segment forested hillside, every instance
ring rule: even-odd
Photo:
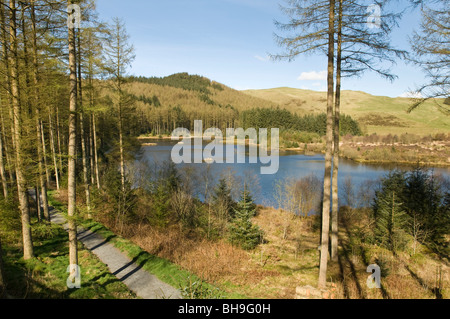
[[[222,130],[233,127],[276,128],[284,130],[315,133],[322,137],[326,132],[326,120],[325,113],[316,112],[309,115],[302,116],[283,108],[272,102],[245,94],[221,84],[197,75],[190,75],[185,72],[161,78],[129,77],[126,87],[135,102],[135,113],[139,129],[138,135],[160,135],[169,134],[176,128],[181,127],[193,130],[195,120],[203,120],[203,128],[216,127]],[[349,116],[344,116],[342,120],[342,134],[360,135],[361,131],[357,122],[353,121]],[[106,90],[105,95],[109,95]]]
[[[181,73],[162,78],[129,77],[127,87],[129,92],[136,100],[136,111],[139,116],[140,126],[143,130],[142,134],[152,133],[157,135],[164,134],[170,134],[176,127],[182,127],[193,129],[194,120],[203,120],[204,128],[215,127],[222,129],[238,125],[240,111],[258,107],[270,108],[277,107],[274,103],[249,96],[203,77]]]

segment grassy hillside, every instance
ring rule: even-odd
[[[450,132],[450,117],[444,115],[438,111],[433,101],[428,102],[409,115],[406,111],[411,104],[411,100],[406,98],[393,98],[378,96],[374,96],[363,92],[353,91],[344,91],[342,94],[342,112],[352,117],[365,127],[366,133],[371,134],[376,133],[381,135],[394,134],[400,135],[406,133],[410,134],[425,135]],[[326,93],[313,91],[290,88],[273,88],[275,89],[257,90],[247,90],[242,92],[251,96],[267,100],[298,114],[321,113],[325,112],[326,108]]]

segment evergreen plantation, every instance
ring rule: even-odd
[[[250,96],[198,75],[190,75],[186,73],[180,73],[161,78],[128,77],[128,90],[136,102],[136,116],[139,123],[140,134],[147,135],[161,135],[170,134],[174,129],[181,127],[193,130],[195,120],[202,120],[205,127],[217,127],[223,131],[227,128],[235,127],[250,128],[278,128],[282,130],[291,130],[312,133],[322,136],[326,134],[326,114],[309,114],[301,116],[282,108],[271,102]],[[344,115],[341,120],[341,135],[349,134],[358,136],[362,134],[359,124],[349,116]]]

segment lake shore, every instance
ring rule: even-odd
[[[445,167],[450,167],[450,141],[448,140],[430,142],[404,143],[393,143],[373,142],[369,143],[350,141],[343,141],[340,145],[340,157],[362,164],[396,164],[408,166],[420,165],[424,166]],[[311,156],[319,154],[325,154],[325,143],[305,143],[300,147],[284,147],[284,141],[280,139],[280,152],[293,152],[304,155]],[[153,136],[151,137],[138,137],[143,146],[156,146],[158,140],[171,140],[171,136]],[[259,144],[251,143],[246,139],[246,145],[252,145],[259,146]],[[223,144],[227,144],[226,138]],[[236,140],[233,144],[237,145]]]

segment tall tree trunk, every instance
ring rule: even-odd
[[[81,112],[80,115],[80,124],[81,130],[80,130],[82,149],[82,153],[83,175],[83,179],[84,183],[86,200],[86,204],[88,211],[89,213],[90,211],[90,204],[91,206],[90,197],[90,183],[88,175],[88,161],[87,156],[86,143],[84,127],[84,119],[83,112]]]
[[[98,151],[97,139],[96,126],[96,118],[94,112],[92,115],[92,119],[93,139],[94,149],[95,167],[95,171],[97,187],[99,190],[101,187],[99,174],[99,170]]]
[[[12,172],[12,168],[13,164],[10,155],[10,151],[8,145],[8,140],[6,134],[5,126],[4,121],[3,114],[0,110],[0,118],[1,132],[4,139],[3,148],[4,146],[4,153],[6,162],[4,168],[5,166],[5,174],[7,171],[11,185],[14,184],[14,180]]]
[[[120,167],[121,181],[122,193],[125,194],[125,174],[124,153],[123,137],[122,116],[122,111],[121,102],[119,102],[119,138],[120,158]]]
[[[327,124],[326,147],[325,166],[323,207],[322,214],[322,235],[321,242],[320,265],[318,287],[321,288],[326,288],[326,282],[329,248],[330,217],[332,166],[333,130],[334,86],[334,44],[335,0],[330,0],[329,6],[329,22],[328,59],[328,83],[327,106]]]
[[[39,222],[43,221],[42,220],[42,213],[41,204],[39,188],[36,184],[35,188],[35,192],[36,200],[35,198],[36,207],[37,217]]]
[[[39,202],[42,197],[42,204],[44,217],[48,222],[50,219],[47,194],[47,188],[49,181],[47,167],[45,161],[45,139],[43,135],[43,128],[41,118],[39,101],[38,63],[37,41],[36,20],[35,15],[34,0],[31,3],[31,17],[32,39],[33,65],[32,69],[33,89],[33,100],[35,109],[37,145],[38,165],[38,177],[41,190],[41,196],[36,192],[37,201]],[[47,172],[44,179],[44,165]],[[25,33],[25,20],[24,23],[24,35]]]
[[[78,69],[78,99],[80,114],[80,129],[81,141],[82,155],[83,177],[84,186],[85,190],[86,204],[89,214],[90,210],[90,185],[88,177],[88,167],[87,158],[86,143],[84,123],[83,97],[82,94],[82,85],[81,62],[81,35],[78,35],[78,65],[77,63]]]
[[[0,239],[0,299],[4,298],[6,295],[6,285],[3,273],[4,272],[3,267],[3,253],[2,249],[1,238]],[[1,2],[0,5],[2,5]]]
[[[8,197],[8,188],[7,184],[6,173],[3,156],[3,136],[1,130],[0,133],[0,175],[2,183],[3,193],[5,199],[9,198]]]
[[[339,231],[339,197],[338,180],[340,156],[340,114],[341,92],[342,53],[342,30],[343,8],[343,0],[339,0],[338,23],[338,28],[337,32],[338,36],[337,42],[336,79],[336,92],[334,118],[334,147],[333,162],[332,195],[332,224],[331,247],[331,258],[334,262],[338,260]]]
[[[16,176],[22,223],[23,246],[24,254],[24,259],[27,260],[34,257],[33,245],[32,241],[30,221],[30,214],[28,204],[25,178],[23,170],[24,170],[22,148],[21,119],[19,90],[18,67],[17,44],[16,5],[15,0],[10,0],[10,39],[11,37],[10,50],[11,54],[9,55],[10,63],[11,92],[12,96],[13,118],[16,165]]]
[[[70,86],[70,102],[69,108],[70,112],[69,117],[69,134],[68,157],[68,208],[69,246],[69,255],[70,265],[78,265],[77,234],[77,225],[74,218],[76,215],[76,149],[77,127],[77,89],[76,46],[76,36],[74,27],[69,27],[68,33],[69,47]],[[70,5],[72,1],[68,0],[68,5]]]
[[[41,133],[42,126],[39,125],[40,121],[40,112],[36,106],[36,127],[37,135],[38,143],[37,141],[38,159],[38,168],[39,180],[41,191],[43,209],[44,217],[47,221],[50,221],[49,207],[48,205],[47,188],[48,182],[44,175],[44,167],[45,163],[43,154],[43,149],[41,145],[40,139],[43,140]]]
[[[59,165],[61,176],[63,175],[63,167],[62,158],[61,139],[60,127],[59,112],[59,108],[60,107],[56,106],[56,129],[58,148]]]
[[[50,184],[50,176],[48,168],[47,157],[46,145],[45,140],[45,132],[43,122],[44,121],[40,120],[41,133],[42,145],[42,154],[44,161],[44,165],[45,173],[47,184]]]
[[[57,159],[56,148],[54,136],[54,132],[52,118],[51,114],[49,114],[49,118],[50,142],[51,149],[53,161],[53,164],[55,172],[55,177],[57,189],[58,191],[60,188],[59,175],[59,171]]]
[[[94,185],[95,183],[95,172],[94,153],[94,146],[93,135],[92,122],[92,118],[93,117],[89,116],[89,137],[88,141],[89,147],[89,155],[90,167],[90,171],[91,185]]]

